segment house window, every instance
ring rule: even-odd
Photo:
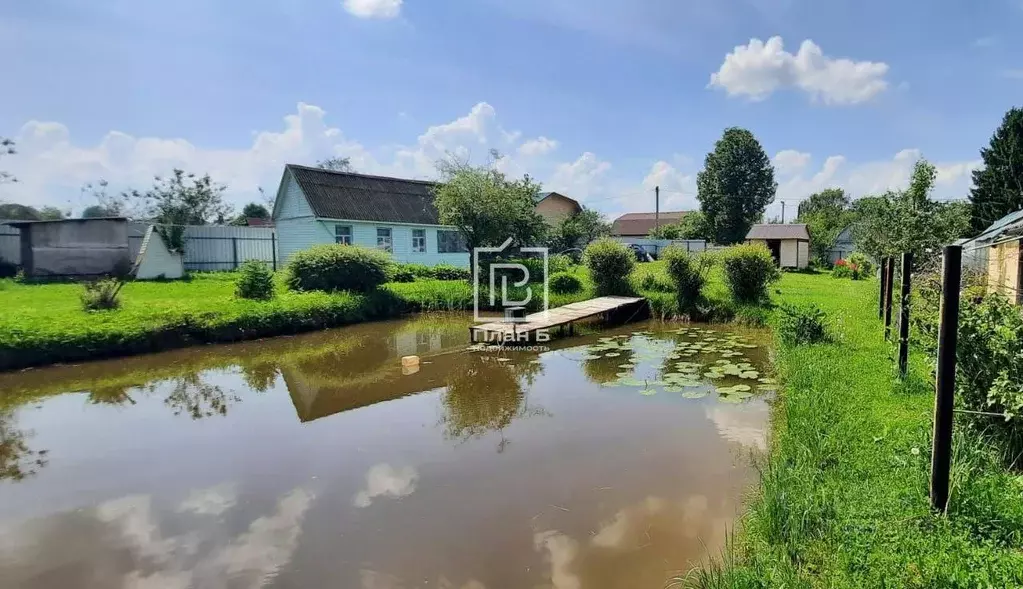
[[[377,248],[390,253],[393,252],[392,243],[392,230],[389,228],[377,228]]]
[[[426,253],[426,233],[425,229],[412,229],[412,253]]]
[[[348,245],[352,245],[352,227],[345,225],[335,225],[335,239],[337,244]]]
[[[438,253],[463,253],[469,251],[460,232],[448,230],[438,230],[437,234],[438,248]]]

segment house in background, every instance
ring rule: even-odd
[[[463,237],[455,227],[440,224],[433,193],[436,183],[332,171],[290,164],[285,167],[272,215],[276,227],[280,260],[286,263],[296,252],[320,244],[353,244],[382,250],[392,255],[396,261],[429,265],[446,264],[468,268],[469,256]]]
[[[834,246],[828,253],[829,263],[833,264],[840,260],[847,259],[855,250],[854,241],[852,233],[852,226],[850,225],[842,230],[837,236]]]
[[[1023,274],[1023,211],[1018,211],[1004,216],[978,235],[970,239],[957,242],[963,249],[962,257],[964,269],[978,270],[987,274],[987,287],[989,292],[1002,294],[1015,304],[1023,303],[1020,290]]]
[[[549,226],[555,226],[565,219],[574,216],[582,211],[581,205],[575,200],[556,192],[547,192],[541,194],[536,206],[536,210],[545,220]]]
[[[779,267],[802,269],[807,268],[809,264],[809,236],[806,224],[756,224],[751,228],[746,237],[746,243],[762,243],[768,248]]]
[[[676,212],[646,213],[627,213],[614,220],[611,231],[613,237],[625,237],[646,238],[656,225],[665,226],[679,223],[689,212],[685,211],[674,211]]]

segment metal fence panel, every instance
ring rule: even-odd
[[[17,264],[21,264],[20,234],[20,230],[8,225],[0,225],[0,260],[11,262]]]

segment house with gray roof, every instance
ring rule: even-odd
[[[809,267],[809,248],[810,239],[806,224],[754,224],[746,236],[746,243],[761,243],[768,248],[779,267],[802,269]]]
[[[463,238],[457,229],[440,223],[439,214],[434,204],[433,182],[402,179],[333,171],[290,164],[285,167],[272,215],[277,231],[280,259],[286,262],[298,251],[320,244],[347,244],[379,249],[391,254],[396,261],[429,265],[446,264],[468,268],[469,255]]]

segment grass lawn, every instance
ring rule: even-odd
[[[826,275],[785,274],[776,286],[775,303],[816,303],[831,316],[833,343],[791,347],[777,344],[777,367],[785,385],[775,409],[771,455],[760,466],[762,483],[749,502],[743,526],[724,558],[724,567],[709,566],[683,580],[698,587],[817,587],[840,588],[881,587],[1023,587],[1023,478],[1002,468],[997,452],[968,420],[957,417],[954,447],[952,494],[947,517],[931,512],[928,495],[933,394],[931,371],[922,353],[914,353],[910,376],[904,384],[896,378],[894,347],[884,342],[883,327],[876,317],[877,283],[836,280]]]

